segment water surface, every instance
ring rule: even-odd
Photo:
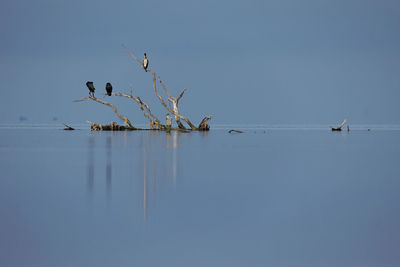
[[[129,132],[91,132],[87,129],[64,131],[49,127],[0,127],[0,266],[398,266],[400,259],[400,207],[400,127],[359,127],[349,132],[334,133],[325,127],[246,127],[243,134],[229,134],[225,125],[209,132],[173,133],[143,131]]]

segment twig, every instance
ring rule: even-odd
[[[68,125],[64,123],[62,124],[66,126],[67,127],[63,129],[65,130],[75,130],[75,129]]]
[[[127,54],[128,54],[138,62],[147,73],[149,70],[148,68],[147,71],[144,67],[143,62],[138,59],[132,52],[128,50],[124,44],[122,44],[122,46],[125,50]]]
[[[243,133],[243,131],[232,129],[227,132],[229,133]]]
[[[157,77],[159,78],[160,85],[161,84],[164,91],[168,96],[170,98],[172,98],[172,96],[166,88],[164,84],[162,82],[160,78],[161,77]]]
[[[184,88],[180,94],[176,99],[177,104],[182,97],[184,93],[187,89],[188,88]]]

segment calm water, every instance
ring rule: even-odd
[[[0,266],[400,266],[400,132],[397,128],[362,130],[334,134],[327,129],[284,128],[264,129],[260,127],[245,130],[244,134],[228,134],[226,128],[203,133],[125,132],[91,132],[87,129],[67,131],[50,128],[12,128],[2,127],[0,133]]]

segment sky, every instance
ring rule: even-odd
[[[87,96],[86,80],[94,81],[97,97],[104,93],[106,82],[112,82],[115,91],[126,92],[133,86],[133,93],[143,99],[160,118],[164,119],[166,112],[157,100],[152,89],[152,77],[127,55],[121,45],[125,45],[138,56],[147,53],[151,69],[161,77],[173,95],[178,95],[183,88],[188,88],[180,103],[180,112],[197,124],[205,115],[213,115],[212,124],[336,124],[347,118],[350,124],[400,124],[400,34],[400,2],[391,0],[377,1],[366,0],[308,1],[281,0],[267,1],[133,1],[124,0],[108,1],[0,0],[0,76],[2,96],[0,100],[0,124],[19,123],[20,116],[26,116],[28,123],[83,123],[87,120],[105,123],[119,120],[108,107],[94,102],[73,103],[73,100]],[[127,115],[133,124],[146,122],[136,104],[129,100],[113,97],[104,99],[114,103],[122,114]]]

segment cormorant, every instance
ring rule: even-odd
[[[112,94],[112,87],[111,83],[107,82],[106,87],[106,91],[108,96],[111,96]]]
[[[148,61],[146,53],[144,53],[143,66],[146,72],[147,72],[148,65],[149,63],[149,59]]]
[[[89,96],[95,97],[94,96],[95,88],[93,84],[93,82],[89,81],[88,80],[86,84],[89,89]]]

